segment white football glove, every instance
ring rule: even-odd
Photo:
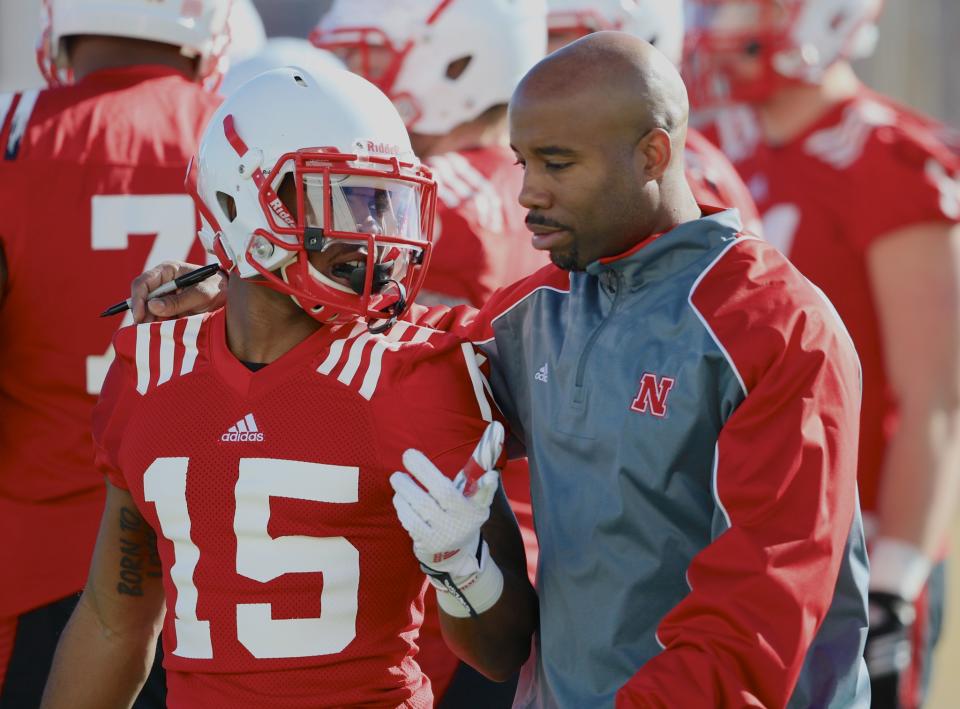
[[[420,451],[408,448],[402,459],[407,472],[395,472],[389,479],[395,491],[393,502],[400,522],[412,538],[414,554],[437,591],[438,603],[445,612],[456,617],[474,617],[493,606],[500,597],[503,587],[502,573],[490,556],[486,542],[481,537],[481,527],[489,517],[490,507],[499,486],[499,472],[495,467],[502,451],[504,432],[501,423],[493,422],[488,426],[463,470],[451,481]]]

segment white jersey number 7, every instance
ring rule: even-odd
[[[166,194],[162,195],[97,195],[92,198],[91,213],[91,245],[93,250],[122,250],[128,248],[129,235],[157,235],[147,257],[144,269],[165,260],[186,260],[196,237],[196,220],[193,200],[186,194]],[[103,354],[86,357],[86,392],[94,395],[98,394],[115,355],[111,344]],[[119,326],[123,327],[132,324],[132,314],[128,310]]]

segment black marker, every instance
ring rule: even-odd
[[[219,264],[211,264],[199,268],[162,285],[148,293],[147,300],[165,295],[179,289],[193,285],[211,276],[220,270]],[[111,306],[100,314],[101,318],[121,313],[131,308],[131,298],[124,301]]]

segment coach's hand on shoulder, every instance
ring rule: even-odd
[[[503,577],[480,532],[490,513],[490,507],[499,487],[499,473],[495,466],[501,455],[504,433],[502,425],[495,422],[488,427],[464,469],[451,481],[421,451],[410,449],[403,454],[403,463],[407,472],[396,472],[389,478],[395,493],[393,500],[400,522],[413,539],[413,550],[423,570],[437,589],[438,605],[453,617],[474,617],[492,607],[500,597],[503,589]]]
[[[135,323],[149,322],[216,310],[225,303],[227,276],[221,271],[194,285],[164,296],[147,300],[147,294],[162,285],[197,269],[199,265],[178,261],[165,261],[136,277],[131,284],[131,310]]]

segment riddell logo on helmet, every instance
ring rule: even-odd
[[[388,144],[370,140],[355,140],[355,148],[366,152],[389,155],[396,155],[400,153],[400,148],[396,145]]]
[[[399,153],[399,146],[382,143],[378,143],[371,141],[367,141],[366,147],[369,152],[373,152],[387,154],[395,154]]]
[[[221,442],[263,442],[264,438],[264,434],[260,432],[252,413],[249,413],[226,431],[220,438]]]

